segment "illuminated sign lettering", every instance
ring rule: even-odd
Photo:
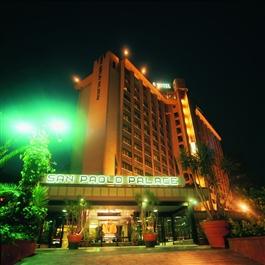
[[[159,89],[171,89],[171,85],[169,83],[165,83],[153,82],[153,85]]]
[[[83,175],[61,174],[50,174],[45,176],[41,183],[52,184],[66,184],[89,185],[120,185],[135,186],[133,185],[140,186],[172,186],[181,187],[185,186],[185,181],[183,177],[179,176],[117,176],[95,175]]]

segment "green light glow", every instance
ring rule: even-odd
[[[1,113],[1,137],[7,139],[12,139],[22,140],[22,137],[29,136],[44,130],[47,134],[52,142],[54,138],[61,141],[71,141],[73,136],[73,128],[75,128],[78,122],[76,118],[76,106],[60,101],[40,100],[32,100],[27,102],[14,102],[14,105],[7,106]]]
[[[70,127],[69,122],[66,121],[62,119],[56,118],[54,118],[50,120],[48,124],[49,129],[54,133],[58,134],[67,133],[69,131]]]
[[[27,134],[31,134],[35,132],[35,128],[32,124],[28,122],[21,121],[17,123],[16,123],[14,127],[15,127],[15,129],[18,133]]]

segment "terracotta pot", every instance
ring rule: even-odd
[[[15,244],[17,244],[20,250],[21,255],[21,259],[22,258],[34,255],[35,253],[36,247],[36,243],[34,241],[30,240],[17,240],[16,239]]]
[[[1,252],[0,250],[1,255],[0,264],[11,265],[12,265],[18,262],[21,258],[21,252],[18,246],[19,245],[11,244],[0,244]]]
[[[265,236],[256,236],[254,237],[233,238],[228,238],[229,246],[229,248],[233,251],[237,252],[244,256],[261,263],[261,264],[265,264],[265,257],[264,253],[265,249]]]
[[[74,233],[72,234],[68,234],[67,239],[68,237],[68,248],[71,249],[78,249],[79,246],[83,236],[81,235],[83,234],[78,234]]]
[[[80,242],[82,239],[82,234],[78,234],[74,233],[75,234],[68,234],[67,238],[68,238],[69,243],[80,243]]]
[[[156,233],[143,233],[143,239],[145,243],[146,247],[154,247],[157,241],[157,238],[158,234]]]
[[[205,221],[201,223],[202,228],[204,232],[205,233],[209,243],[212,248],[225,248],[225,243],[224,236],[226,236],[229,232],[228,227],[228,223],[224,220],[213,220],[209,221]]]
[[[146,241],[156,241],[157,239],[157,235],[158,237],[157,233],[143,233],[143,240]]]

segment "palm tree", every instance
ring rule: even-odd
[[[190,170],[192,173],[192,177],[195,189],[198,195],[201,202],[206,210],[209,219],[215,219],[221,211],[220,197],[220,193],[218,187],[218,180],[215,175],[213,168],[216,163],[214,153],[212,149],[201,143],[197,143],[197,148],[195,154],[189,154],[186,150],[182,149],[181,151],[180,160],[182,164],[184,170]],[[214,204],[210,194],[207,196],[204,190],[201,188],[200,177],[204,177],[207,187],[215,193],[216,197],[217,211],[215,211]]]
[[[152,191],[148,190],[144,190],[144,192],[142,193],[138,193],[135,195],[135,199],[139,208],[140,208],[140,216],[142,228],[142,233],[146,232],[148,230],[147,229],[146,218],[148,223],[152,228],[154,231],[154,224],[155,216],[153,211],[155,207],[158,203],[158,200],[156,196]]]

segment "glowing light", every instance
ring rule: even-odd
[[[29,133],[33,133],[35,130],[34,126],[31,124],[27,122],[20,122],[15,125],[16,130],[20,133],[24,133],[28,134]]]
[[[123,51],[123,55],[127,57],[128,55],[129,57],[129,49],[128,48],[124,48]]]
[[[155,209],[152,211],[157,212],[158,212],[158,209]]]
[[[142,67],[141,69],[141,73],[145,75],[147,72],[147,71],[146,67]]]
[[[48,125],[51,130],[56,133],[66,133],[64,132],[68,131],[69,127],[68,123],[62,120],[56,119],[52,119],[49,123],[49,125]]]
[[[68,211],[65,209],[63,209],[62,212],[66,213]]]
[[[80,82],[80,78],[78,76],[74,75],[72,78],[73,82],[78,83]]]
[[[245,203],[244,202],[240,202],[238,205],[242,212],[246,213],[250,211],[250,210],[249,206]]]
[[[190,199],[188,200],[190,204],[195,205],[197,205],[198,202],[196,202],[198,201],[192,198],[188,198]]]
[[[194,142],[190,142],[191,154],[195,154],[197,150],[196,143]]]
[[[153,82],[153,85],[159,89],[171,89],[171,85],[168,83],[163,83]]]

